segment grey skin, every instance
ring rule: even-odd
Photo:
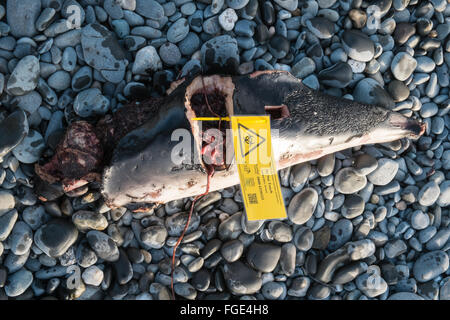
[[[245,76],[202,76],[178,83],[171,89],[160,109],[147,123],[129,133],[120,140],[114,152],[110,165],[104,169],[102,192],[108,205],[112,207],[150,203],[164,203],[181,198],[194,196],[206,192],[207,171],[198,152],[188,159],[188,163],[177,165],[171,161],[171,151],[180,142],[171,140],[172,131],[181,127],[195,133],[198,127],[195,121],[190,120],[194,115],[190,110],[190,97],[204,88],[208,91],[216,89],[225,94],[227,115],[266,115],[265,106],[286,106],[290,116],[271,121],[271,129],[279,129],[279,135],[272,137],[273,152],[278,170],[348,148],[364,144],[383,143],[407,137],[416,139],[425,131],[425,126],[415,120],[377,106],[363,104],[326,95],[308,88],[299,80],[287,72],[277,71],[264,71]],[[234,163],[226,170],[216,171],[211,179],[210,191],[217,190],[239,184],[237,167]],[[192,138],[192,150],[199,150],[201,144],[196,133]]]

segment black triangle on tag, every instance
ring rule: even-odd
[[[240,148],[242,157],[244,158],[251,152],[257,148],[263,143],[267,140],[263,137],[257,134],[257,133],[250,129],[240,123],[238,123],[238,129]],[[241,133],[242,135],[242,130],[245,130],[251,134],[251,136],[255,136],[260,139],[260,142],[254,146],[252,147],[245,153],[243,152],[245,151],[242,144],[243,139],[242,138]]]

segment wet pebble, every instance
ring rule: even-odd
[[[345,50],[349,57],[357,61],[366,62],[370,61],[374,55],[374,46],[373,42],[367,35],[362,32],[358,30],[347,30],[343,32],[342,40],[343,46]]]
[[[360,175],[352,168],[343,168],[337,172],[334,181],[334,185],[337,191],[344,194],[351,194],[359,191],[366,186],[367,180],[365,176]]]
[[[397,80],[404,81],[409,78],[414,71],[417,65],[417,61],[409,54],[405,52],[401,52],[394,56],[391,65],[391,70],[394,76]]]
[[[449,266],[449,259],[447,254],[442,251],[438,250],[426,253],[420,256],[415,262],[413,267],[413,271],[414,277],[417,281],[421,282],[425,282],[433,279],[448,270]]]
[[[318,195],[316,190],[312,188],[306,188],[292,198],[287,209],[288,218],[294,223],[300,225],[306,223],[310,219],[316,208],[318,201]]]
[[[378,160],[378,165],[376,169],[367,176],[368,180],[373,184],[382,186],[386,185],[392,181],[397,173],[399,166],[397,162],[393,160],[387,158],[383,158]]]
[[[34,235],[34,243],[46,254],[51,257],[58,257],[64,254],[69,248],[77,239],[78,235],[78,231],[72,223],[66,220],[62,219],[56,219],[52,220],[37,230]]]

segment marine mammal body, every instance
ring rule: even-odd
[[[213,104],[212,114],[221,112],[221,116],[271,114],[271,128],[279,130],[279,135],[273,138],[274,156],[278,169],[318,158],[331,153],[358,145],[387,142],[406,137],[416,138],[424,132],[424,124],[378,106],[363,104],[326,95],[308,88],[292,75],[282,71],[263,71],[244,76],[200,76],[175,83],[165,98],[154,102],[152,106],[147,108],[147,115],[136,119],[140,126],[127,130],[122,129],[109,161],[104,166],[101,179],[103,195],[108,205],[115,206],[153,202],[162,203],[203,193],[206,187],[208,167],[202,159],[202,148],[205,142],[198,139],[199,124],[191,118],[205,115],[205,101],[209,109],[208,96]],[[172,131],[183,127],[192,134],[193,148],[199,151],[191,155],[192,165],[186,164],[178,165],[171,162],[170,151],[178,142],[171,139]],[[210,191],[225,188],[239,183],[237,166],[233,164],[225,169],[219,165],[211,180]],[[104,142],[105,132],[121,130],[116,126],[104,126],[105,121],[101,122],[100,140]],[[37,166],[37,173],[45,180],[45,166]],[[80,171],[79,177],[68,177],[73,180],[82,179]],[[100,167],[90,169],[100,172]],[[201,101],[203,93],[205,100]]]

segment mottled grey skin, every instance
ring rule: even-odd
[[[265,115],[265,106],[287,106],[290,117],[271,121],[272,130],[279,129],[279,136],[272,136],[273,153],[278,169],[321,157],[327,154],[358,145],[365,144],[386,142],[406,137],[416,138],[423,133],[424,126],[416,121],[377,106],[363,104],[326,95],[312,90],[303,85],[299,80],[287,72],[275,71],[265,71],[242,76],[214,78],[216,88],[231,81],[234,88],[227,87],[222,92],[232,99],[227,109],[232,111],[234,115]],[[152,202],[163,203],[180,198],[198,195],[205,191],[207,178],[205,167],[201,165],[186,164],[177,166],[171,161],[170,152],[179,141],[171,141],[171,134],[174,129],[179,128],[191,129],[191,125],[186,116],[186,91],[191,90],[195,79],[179,84],[166,99],[157,115],[141,127],[122,138],[115,150],[110,166],[106,167],[103,176],[103,193],[109,206],[122,206],[132,203],[145,203]],[[233,163],[228,170],[216,171],[211,180],[210,192],[240,183],[237,168]],[[196,163],[201,163],[201,157],[195,153]]]

